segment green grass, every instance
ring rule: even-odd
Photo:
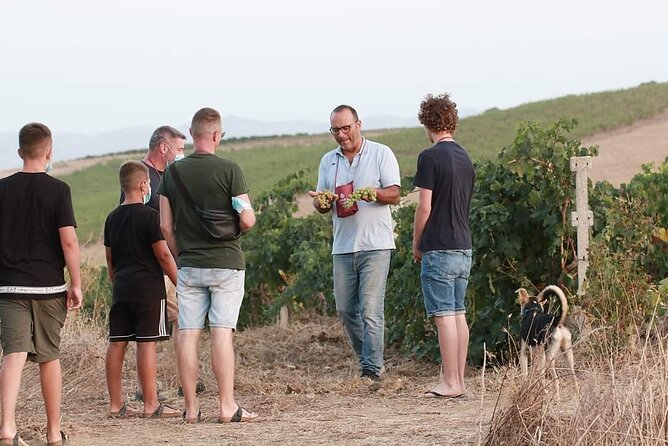
[[[108,161],[62,177],[60,178],[70,185],[72,192],[73,205],[78,226],[77,231],[80,243],[88,242],[100,237],[103,231],[104,222],[108,213],[117,206],[120,195],[120,187],[118,181],[118,169],[122,161]]]
[[[574,137],[582,137],[624,125],[655,115],[668,107],[668,83],[658,83],[650,82],[631,89],[569,96],[526,104],[507,110],[491,109],[480,115],[461,119],[456,137],[469,151],[474,159],[492,158],[506,145],[511,143],[520,124],[529,120],[545,123],[551,123],[562,118],[576,118],[580,124],[574,132]],[[236,142],[232,140],[222,145],[222,155],[239,163],[246,174],[252,197],[256,197],[290,173],[299,170],[308,170],[314,187],[320,158],[327,151],[335,147],[333,139],[318,135],[301,137],[305,144],[286,145],[283,138],[276,137],[276,144],[258,148],[228,151],[237,144],[255,140],[246,137]],[[118,204],[119,191],[117,171],[121,163],[128,159],[141,159],[143,151],[125,154],[113,160],[60,178],[71,185],[76,216],[79,224],[78,232],[81,242],[100,236],[106,215]],[[397,156],[402,176],[415,174],[417,154],[429,145],[421,127],[380,132],[374,131],[373,140],[389,145]],[[266,144],[269,138],[256,138]]]

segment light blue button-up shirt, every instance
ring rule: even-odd
[[[350,163],[339,147],[325,154],[321,160],[319,168],[317,191],[329,190],[333,192],[337,186],[352,182],[354,190],[365,187],[384,188],[395,185],[400,186],[400,175],[398,163],[394,154],[388,146],[364,139],[362,148]],[[395,248],[392,216],[389,205],[372,202],[358,201],[359,212],[349,217],[339,218],[336,211],[337,204],[333,203],[332,215],[334,236],[333,241],[332,254],[342,254],[365,251]]]

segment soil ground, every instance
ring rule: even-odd
[[[594,181],[607,180],[617,187],[622,183],[628,183],[634,175],[640,172],[642,164],[653,162],[659,164],[668,157],[668,109],[649,119],[639,121],[631,125],[594,135],[583,139],[584,146],[599,145],[599,156],[594,159],[592,168],[591,177]]]
[[[195,425],[185,425],[178,419],[112,419],[107,416],[108,402],[104,377],[105,330],[102,326],[71,317],[67,324],[63,345],[63,429],[71,436],[71,445],[204,445],[215,444],[260,445],[287,444],[343,445],[404,444],[477,444],[480,433],[486,434],[499,392],[500,373],[488,372],[485,391],[481,371],[470,370],[467,377],[469,389],[464,397],[457,399],[425,399],[422,394],[438,381],[438,364],[409,360],[391,351],[386,353],[386,370],[381,384],[359,378],[359,370],[346,336],[336,318],[313,316],[310,321],[294,323],[287,328],[273,326],[247,330],[236,335],[235,344],[237,361],[236,390],[237,401],[261,417],[251,423],[217,424],[217,392],[209,361],[209,338],[205,332],[202,345],[201,378],[208,389],[198,398],[206,421]],[[18,412],[18,422],[21,435],[28,444],[43,444],[45,420],[35,364],[26,367]],[[159,345],[159,384],[170,405],[183,409],[183,400],[177,396],[178,383],[171,345],[166,342]],[[134,373],[134,351],[129,351],[126,357],[124,388],[129,404],[137,410],[142,410],[140,403],[132,401],[136,381]]]

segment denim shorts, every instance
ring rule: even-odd
[[[424,252],[422,256],[421,279],[426,312],[429,317],[457,315],[466,313],[464,302],[472,260],[472,250],[440,250]]]
[[[236,329],[240,309],[244,294],[244,287],[245,271],[232,269],[182,267],[178,271],[177,292],[179,329],[203,329],[208,315],[209,327]]]

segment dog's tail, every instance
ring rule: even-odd
[[[550,291],[557,295],[561,303],[560,319],[559,320],[558,325],[563,325],[566,319],[568,311],[568,303],[566,297],[564,293],[558,286],[553,285],[549,285],[541,291],[537,297],[537,299],[541,302],[546,299],[545,294]]]

